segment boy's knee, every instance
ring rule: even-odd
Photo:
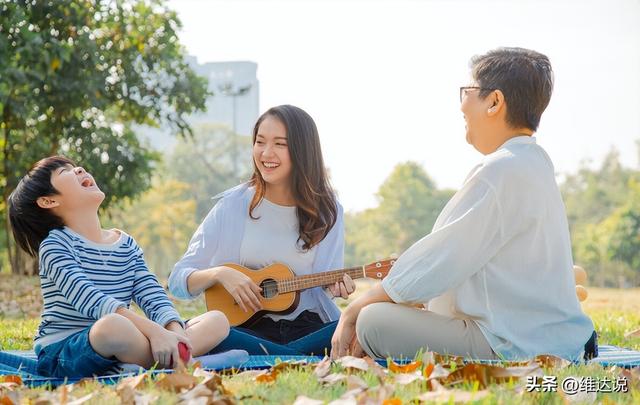
[[[132,322],[123,316],[115,313],[111,313],[102,317],[91,327],[89,336],[90,342],[94,347],[97,345],[103,345],[108,342],[110,343],[114,343],[120,340],[119,337],[130,336],[131,327],[135,328]]]

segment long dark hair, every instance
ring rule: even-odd
[[[334,191],[329,182],[322,155],[317,127],[310,115],[300,108],[290,105],[281,105],[270,109],[260,116],[255,125],[253,132],[253,144],[255,144],[258,131],[260,125],[266,117],[275,117],[285,126],[287,135],[287,144],[292,163],[292,169],[290,179],[292,192],[297,208],[297,214],[299,225],[299,241],[302,240],[304,250],[309,250],[325,238],[337,220],[337,205]],[[253,211],[264,196],[266,189],[266,184],[254,161],[254,172],[249,182],[256,190],[250,205],[249,214],[253,219]]]
[[[40,244],[48,235],[51,230],[63,228],[65,225],[62,219],[56,215],[49,209],[41,208],[37,203],[38,198],[59,194],[51,182],[51,175],[56,169],[69,165],[75,166],[74,162],[64,156],[51,156],[37,162],[20,181],[15,189],[10,195],[8,200],[9,220],[14,237],[19,246],[34,258],[38,255]]]

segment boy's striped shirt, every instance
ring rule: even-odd
[[[70,229],[66,227],[62,229],[52,230],[41,244],[39,250],[41,287],[44,303],[41,323],[35,338],[36,352],[47,345],[61,340],[88,327],[105,315],[113,313],[120,307],[128,308],[132,299],[143,310],[148,318],[163,326],[172,321],[181,322],[179,315],[155,276],[148,269],[144,260],[142,251],[131,236],[121,231],[119,240],[113,244],[99,244],[88,240]]]

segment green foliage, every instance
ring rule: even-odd
[[[173,151],[166,159],[167,174],[170,178],[189,184],[190,194],[196,201],[196,221],[200,222],[206,215],[213,205],[211,198],[220,192],[249,179],[253,169],[251,151],[251,137],[235,135],[228,127],[217,124],[201,124],[194,127],[192,137],[179,139],[177,144]],[[234,174],[233,167],[238,167],[238,172]]]
[[[191,198],[190,187],[186,184],[171,180],[164,181],[157,179],[156,184],[136,199],[127,199],[109,211],[109,225],[123,230],[133,236],[145,254],[145,259],[150,270],[160,276],[167,277],[173,266],[186,250],[187,243],[197,226],[195,219],[195,201]]]
[[[346,235],[345,260],[348,265],[356,265],[370,262],[393,253],[400,254],[415,242],[430,232],[439,213],[454,193],[450,190],[438,190],[432,181],[421,166],[414,162],[406,162],[396,166],[391,174],[381,186],[377,194],[379,206],[359,213],[346,215]]]
[[[5,138],[4,158],[7,189],[11,190],[19,177],[38,158],[55,153],[69,151],[82,163],[90,163],[101,185],[121,181],[112,174],[96,170],[106,163],[125,166],[133,160],[148,160],[153,157],[145,152],[130,133],[127,124],[132,122],[156,125],[164,123],[183,135],[191,132],[184,116],[203,108],[207,92],[205,79],[196,76],[183,59],[185,50],[178,44],[176,32],[180,26],[175,13],[164,8],[161,1],[85,1],[71,2],[4,2],[1,7],[3,16],[0,28],[0,110]],[[135,178],[123,182],[129,186],[111,187],[122,196],[132,195],[142,189]],[[99,142],[111,136],[120,141]]]
[[[593,169],[583,166],[576,174],[569,176],[561,187],[571,230],[574,258],[577,263],[586,267],[593,285],[622,287],[640,284],[640,196],[640,171],[624,167],[620,164],[618,151],[612,150],[606,157],[599,168]]]
[[[80,0],[72,2],[26,2],[0,1],[0,163],[0,184],[4,201],[30,166],[42,157],[60,153],[68,155],[92,173],[107,195],[104,207],[124,197],[137,195],[148,187],[154,166],[160,157],[140,143],[130,128],[130,124],[164,125],[184,136],[192,133],[185,117],[196,111],[203,110],[208,93],[206,79],[196,75],[184,61],[184,50],[176,37],[180,24],[175,12],[166,9],[161,0],[127,0],[107,1]]]

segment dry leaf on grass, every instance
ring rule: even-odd
[[[389,372],[385,367],[383,367],[370,357],[367,356],[363,358],[369,367],[368,371],[374,374],[375,375],[382,381],[386,376]]]
[[[4,376],[0,376],[0,387],[8,387],[12,385],[19,386],[23,385],[23,382],[21,377],[17,375],[6,375]]]
[[[322,383],[330,386],[335,384],[343,380],[347,377],[345,374],[339,373],[333,373],[328,375],[321,378],[318,378],[318,381]]]
[[[93,396],[95,394],[91,393],[83,397],[67,402],[66,405],[79,405],[90,400]]]
[[[395,384],[404,385],[402,386],[407,385],[412,383],[418,380],[422,381],[426,379],[421,374],[417,373],[405,373],[403,374],[396,374],[394,377],[394,382]]]
[[[445,383],[449,385],[468,382],[478,382],[480,388],[485,388],[492,383],[504,383],[511,380],[516,381],[529,375],[542,375],[542,371],[539,366],[533,365],[526,367],[505,367],[483,364],[468,364],[453,372],[445,379]]]
[[[184,373],[175,372],[170,374],[165,374],[157,381],[156,386],[159,388],[176,392],[179,392],[183,389],[190,389],[194,387],[198,382],[198,378],[188,374]]]
[[[8,392],[0,392],[0,405],[16,405],[21,403],[21,398],[19,392],[10,391]]]
[[[256,376],[255,379],[256,382],[264,383],[268,383],[276,381],[277,378],[279,373],[277,370],[272,370],[267,372],[266,372]]]
[[[363,371],[367,371],[369,369],[369,365],[365,359],[351,356],[344,356],[335,361],[346,369],[355,369]]]
[[[195,400],[198,398],[203,397],[207,398],[213,397],[214,392],[210,390],[210,389],[203,385],[197,385],[192,389],[187,392],[180,394],[179,397],[181,401],[188,402]]]
[[[361,378],[357,376],[353,375],[348,375],[346,379],[347,385],[347,390],[362,389],[368,389],[368,384]]]
[[[538,363],[541,367],[546,368],[557,369],[561,369],[565,368],[571,364],[569,361],[553,355],[539,355],[535,357],[534,362]]]
[[[410,373],[415,371],[419,369],[422,365],[422,361],[416,361],[402,365],[396,363],[392,360],[389,364],[389,370],[395,373]]]
[[[316,366],[313,372],[313,373],[316,377],[321,378],[326,376],[329,374],[331,366],[331,360],[329,357],[325,356]]]

